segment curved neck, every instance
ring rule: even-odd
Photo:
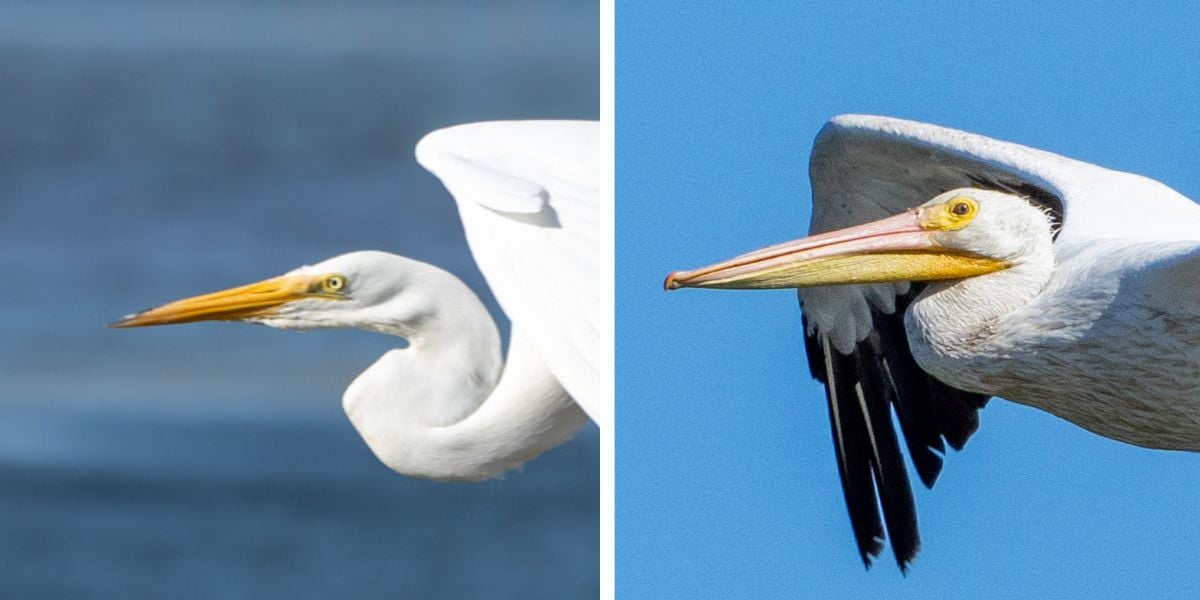
[[[372,330],[402,335],[410,341],[409,347],[388,352],[357,378],[347,389],[342,401],[348,416],[375,454],[390,468],[405,475],[443,480],[479,480],[498,476],[568,439],[588,419],[548,371],[536,350],[513,330],[507,366],[501,366],[499,334],[485,307],[466,286],[448,273],[438,272],[453,281],[440,280],[433,307],[427,304],[416,310],[399,297],[392,308],[393,319],[375,321]]]

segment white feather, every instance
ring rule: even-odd
[[[1064,204],[1064,227],[1058,239],[1059,247],[1105,239],[1132,239],[1152,241],[1200,240],[1200,207],[1162,183],[1140,176],[1108,169],[1028,147],[943,127],[881,116],[843,115],[833,118],[816,137],[810,166],[813,191],[812,234],[868,222],[910,209],[947,190],[975,185],[972,176],[1035,185],[1059,196]],[[871,331],[867,302],[887,310],[889,305],[881,299],[907,291],[906,283],[807,289],[800,292],[810,323],[827,336],[836,348],[846,354]]]
[[[850,115],[834,118],[817,137],[810,167],[814,194],[812,232],[816,233],[864,223],[912,208],[947,190],[971,186],[978,179],[1037,186],[1061,198],[1064,219],[1057,240],[1027,253],[1041,257],[1029,264],[957,282],[933,283],[911,307],[905,321],[910,347],[921,368],[953,387],[1035,406],[1111,438],[1149,447],[1200,450],[1200,249],[1200,206],[1159,182],[1018,145],[950,129],[884,117]],[[847,355],[872,331],[869,305],[892,311],[891,295],[902,292],[901,283],[803,289],[800,293],[811,327]],[[1008,231],[1009,238],[1032,239],[1046,224],[1038,215],[1025,214],[1027,231]],[[985,232],[981,221],[955,234],[963,244]],[[1003,204],[1003,194],[997,196],[983,201]]]
[[[501,306],[548,365],[551,372],[594,421],[603,422],[611,412],[611,402],[612,356],[602,356],[602,348],[611,347],[612,313],[605,310],[614,293],[611,272],[606,272],[604,258],[612,254],[612,203],[602,193],[599,122],[531,121],[475,123],[436,131],[423,138],[415,150],[419,162],[439,177],[457,200],[466,235],[474,257]]]

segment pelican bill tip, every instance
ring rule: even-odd
[[[663,288],[666,291],[670,291],[678,289],[684,285],[678,281],[678,277],[683,273],[679,271],[676,271],[669,274],[664,281]]]

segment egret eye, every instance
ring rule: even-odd
[[[972,210],[971,205],[965,201],[960,200],[952,204],[951,209],[952,214],[962,217],[968,215]]]
[[[327,291],[335,292],[339,292],[344,289],[346,282],[345,277],[338,275],[332,275],[325,279],[324,286]]]

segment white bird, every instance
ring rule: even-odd
[[[904,571],[920,547],[915,507],[891,414],[894,409],[918,476],[930,488],[942,469],[943,442],[959,450],[978,427],[977,411],[993,395],[1041,409],[1103,436],[1149,448],[1200,451],[1200,206],[1159,182],[1019,145],[941,127],[877,116],[845,115],[834,118],[817,136],[810,163],[813,194],[811,237],[771,247],[704,268],[670,274],[666,287],[799,288],[811,375],[825,384],[840,477],[859,553],[867,567],[882,550],[885,523],[898,566]]]
[[[417,160],[440,178],[457,200],[469,245],[480,268],[513,325],[507,362],[502,360],[499,331],[480,299],[456,277],[434,266],[384,252],[368,251],[346,254],[254,284],[177,301],[127,317],[111,326],[123,328],[207,320],[240,320],[288,329],[355,327],[404,338],[408,346],[387,352],[349,385],[342,399],[346,414],[380,460],[401,474],[440,480],[480,480],[495,477],[566,441],[591,417],[602,423],[611,408],[612,357],[610,353],[612,330],[612,275],[605,260],[612,252],[612,203],[602,192],[600,129],[598,122],[532,121],[475,123],[429,133],[417,146]]]

